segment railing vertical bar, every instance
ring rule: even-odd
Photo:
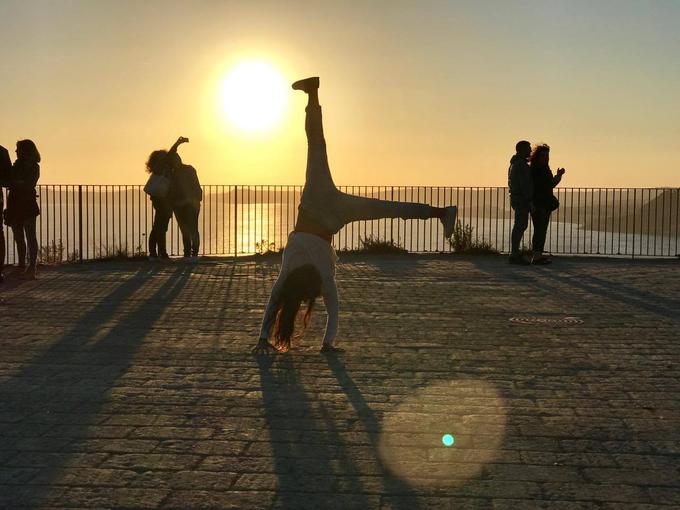
[[[578,254],[580,251],[580,202],[581,198],[580,189],[579,187],[577,190],[577,207],[576,212],[577,216],[576,223],[577,227],[576,246],[576,253]]]
[[[629,223],[630,209],[629,211],[630,205],[630,188],[626,188],[626,204],[625,227],[625,254],[628,255],[629,249]]]
[[[636,227],[636,223],[637,201],[637,189],[634,189],[633,194],[633,221],[632,244],[632,258],[636,257],[635,256],[635,239]]]
[[[651,222],[651,189],[648,189],[647,212],[647,216],[646,247],[646,255],[649,255],[650,237],[651,225],[650,220]]]
[[[661,221],[661,241],[660,239],[661,247],[661,257],[664,253],[664,241],[665,219],[665,208],[666,196],[665,189],[662,189],[661,194],[662,192],[662,205],[661,210],[662,208]]]
[[[83,225],[82,216],[83,212],[82,205],[82,185],[78,185],[78,218],[79,240],[79,261],[83,262]]]
[[[675,255],[676,257],[680,256],[680,253],[678,249],[679,234],[680,224],[680,188],[675,189],[676,205],[676,220],[675,225],[676,223],[675,240]]]

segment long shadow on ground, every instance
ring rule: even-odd
[[[276,473],[278,480],[276,505],[282,508],[370,508],[374,506],[357,481],[349,489],[350,494],[334,494],[336,489],[335,480],[337,475],[359,474],[345,448],[338,430],[322,402],[314,399],[314,404],[304,388],[292,355],[281,355],[276,357],[258,356],[257,361],[260,373],[263,404],[269,432]],[[310,442],[304,442],[303,433],[312,436]],[[300,498],[305,492],[310,497]]]
[[[36,358],[32,359],[17,373],[0,385],[0,400],[3,404],[3,413],[11,413],[16,421],[3,429],[0,435],[0,450],[16,452],[7,462],[12,466],[10,479],[4,479],[0,499],[0,507],[7,508],[44,505],[55,495],[49,493],[51,484],[57,479],[80,443],[88,437],[88,427],[95,423],[97,415],[107,400],[107,394],[128,368],[135,353],[147,334],[186,284],[191,273],[190,265],[177,268],[158,289],[135,309],[115,322],[112,328],[101,335],[100,326],[112,318],[137,292],[150,283],[156,269],[141,269],[129,277],[79,319],[76,325]]]

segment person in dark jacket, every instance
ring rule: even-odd
[[[38,250],[36,231],[36,219],[40,212],[37,201],[36,186],[40,176],[40,169],[39,164],[41,157],[34,142],[30,140],[19,140],[16,145],[16,152],[17,158],[10,171],[9,180],[9,191],[5,216],[5,223],[12,228],[18,254],[18,267],[26,269],[25,276],[32,279],[36,277]],[[29,263],[26,267],[27,246]]]
[[[558,168],[556,175],[553,174],[549,166],[549,157],[550,147],[546,144],[539,144],[533,150],[530,157],[530,165],[533,184],[533,202],[532,221],[534,229],[532,244],[533,254],[531,263],[543,265],[552,262],[543,254],[551,213],[558,208],[559,202],[553,194],[553,190],[560,182],[565,172],[565,168]]]
[[[154,219],[152,228],[149,237],[149,257],[156,260],[159,257],[163,259],[168,259],[167,245],[166,236],[169,222],[173,214],[173,207],[171,201],[172,188],[170,188],[165,196],[155,195],[150,196],[154,212]],[[187,138],[179,137],[169,151],[163,150],[158,150],[151,153],[146,164],[147,171],[152,174],[166,177],[172,183],[174,170],[171,165],[171,159],[181,144],[188,142]]]
[[[182,234],[184,257],[197,261],[200,245],[200,236],[198,226],[198,220],[202,198],[202,189],[195,168],[182,162],[181,157],[176,152],[169,155],[170,164],[173,169],[173,175],[170,200]]]
[[[9,153],[5,147],[0,146],[0,215],[4,209],[4,193],[2,188],[9,186],[9,177],[12,166]],[[4,233],[4,229],[0,221],[0,283],[4,282],[4,277],[3,273],[6,254],[5,240]]]
[[[530,142],[523,140],[516,143],[516,153],[511,159],[508,174],[508,185],[510,193],[510,199],[511,206],[514,211],[514,223],[511,236],[511,254],[508,262],[513,264],[528,265],[530,262],[523,258],[520,251],[520,244],[525,231],[528,227],[529,215],[533,208],[533,183],[530,168],[527,160],[531,153],[531,146]]]

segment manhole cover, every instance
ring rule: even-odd
[[[575,317],[565,317],[561,318],[547,317],[513,317],[509,319],[512,323],[525,324],[564,324],[568,325],[575,324],[582,324],[583,320],[579,318]]]

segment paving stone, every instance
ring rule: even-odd
[[[325,324],[322,301],[307,332],[290,354],[269,358],[251,356],[264,307],[279,267],[277,259],[206,259],[199,264],[126,262],[106,262],[45,268],[37,281],[3,287],[0,385],[0,508],[339,508],[516,510],[657,509],[680,506],[680,266],[677,261],[559,258],[549,267],[515,267],[501,257],[343,255],[337,269],[340,306],[339,343],[348,350],[343,356],[322,356],[317,352]],[[456,438],[449,449],[440,440],[447,432]],[[559,322],[566,317],[577,317],[581,322]]]

